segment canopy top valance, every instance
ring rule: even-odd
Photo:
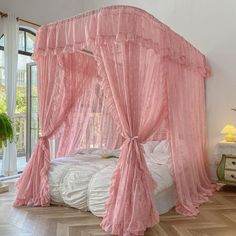
[[[67,19],[40,27],[37,36],[34,57],[36,61],[39,55],[44,55],[50,53],[55,55],[59,55],[62,53],[71,53],[80,51],[83,49],[91,50],[96,57],[96,49],[99,45],[109,43],[132,42],[140,44],[144,47],[152,49],[157,53],[162,55],[165,58],[187,66],[192,69],[200,72],[203,76],[207,77],[210,71],[205,59],[205,56],[182,37],[173,31],[167,26],[145,11],[141,9],[129,6],[111,6],[96,10],[95,10]]]

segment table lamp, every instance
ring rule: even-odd
[[[236,129],[232,124],[228,124],[222,129],[221,133],[224,134],[226,134],[224,141],[229,142],[234,142],[236,141],[234,135],[236,133]]]

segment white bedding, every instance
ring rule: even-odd
[[[111,182],[111,178],[116,166],[118,160],[117,158],[103,159],[100,158],[99,150],[93,153],[77,154],[71,157],[59,158],[51,162],[49,177],[50,194],[53,203],[64,204],[86,211],[90,211],[97,216],[104,216],[105,212],[105,203],[107,199]],[[172,179],[169,172],[167,164],[160,164],[154,163],[146,151],[145,157],[146,155],[147,164],[153,177],[158,184],[158,186],[155,191],[155,196],[157,208],[161,215],[171,209],[175,204],[175,200]],[[102,154],[104,155],[104,149]],[[163,159],[163,152],[162,157]]]

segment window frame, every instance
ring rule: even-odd
[[[32,30],[22,27],[19,27],[19,31],[25,32],[24,33],[24,51],[22,50],[18,50],[18,54],[24,55],[27,56],[32,56],[32,52],[29,52],[26,50],[27,46],[27,40],[26,33],[28,33],[34,36],[36,36],[36,32],[35,34]],[[4,50],[4,46],[0,46],[0,50]],[[1,39],[4,35],[3,33],[0,38]]]
[[[26,161],[28,162],[32,153],[33,149],[32,151],[31,133],[32,127],[31,128],[32,114],[32,67],[36,66],[37,69],[37,67],[35,62],[30,62],[32,63],[27,63],[27,102],[26,121],[27,119],[26,130]],[[38,138],[39,136],[39,116],[37,121],[38,125],[37,130],[38,128]],[[38,111],[37,112],[38,114]]]

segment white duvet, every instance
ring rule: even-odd
[[[84,211],[90,211],[95,215],[101,217],[105,215],[105,203],[108,198],[109,190],[111,183],[111,178],[116,166],[118,160],[117,158],[101,159],[101,155],[105,155],[107,151],[101,150],[97,150],[92,153],[79,153],[71,157],[59,158],[51,162],[49,174],[49,182],[51,199],[53,203],[64,204],[77,208]],[[145,150],[145,155],[148,167],[153,177],[158,185],[155,191],[155,195],[157,195],[164,190],[170,188],[172,185],[172,179],[169,172],[167,164],[169,156],[167,152],[148,153],[148,150]],[[152,160],[158,160],[158,155],[160,155],[161,164]],[[162,162],[166,159],[165,163]]]

